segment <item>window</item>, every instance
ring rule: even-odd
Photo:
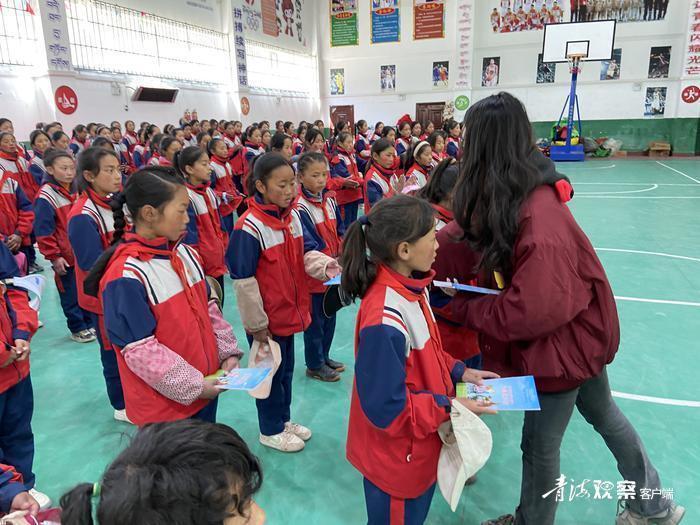
[[[157,77],[203,84],[229,84],[231,80],[228,40],[225,34],[114,5],[92,0],[66,0],[73,65],[76,69]]]
[[[246,39],[246,61],[248,77],[248,84],[252,92],[261,92],[267,94],[275,94],[305,97],[317,95],[318,85],[316,60],[314,56],[293,52]]]
[[[32,66],[36,64],[38,44],[35,23],[35,16],[26,10],[26,0],[2,0],[2,5],[0,11],[0,63],[10,65]]]

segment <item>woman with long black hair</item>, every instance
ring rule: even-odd
[[[508,93],[498,93],[474,104],[465,115],[460,175],[452,198],[455,221],[439,232],[441,258],[477,274],[480,286],[502,288],[500,295],[479,296],[459,294],[453,299],[452,313],[469,328],[478,332],[485,366],[504,376],[534,375],[542,411],[526,412],[522,435],[523,466],[520,504],[516,512],[484,523],[494,525],[553,525],[557,506],[555,487],[560,476],[560,446],[574,408],[595,428],[615,457],[622,479],[636,483],[636,497],[627,500],[616,520],[617,525],[678,524],[685,509],[661,497],[641,498],[640,489],[661,490],[661,481],[646,453],[640,437],[612,399],[606,368],[613,360],[620,342],[618,314],[610,284],[592,245],[565,204],[572,194],[570,184],[535,147],[528,116],[520,101]]]

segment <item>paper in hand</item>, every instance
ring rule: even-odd
[[[325,287],[326,286],[340,285],[341,283],[341,274],[338,274],[338,275],[327,281],[323,283]]]
[[[271,372],[271,368],[256,368],[235,368],[230,371],[224,376],[220,377],[216,385],[218,389],[229,390],[239,390],[248,391],[252,390],[262,383]]]
[[[460,291],[482,294],[489,295],[498,295],[501,291],[492,289],[462,284],[454,283],[446,281],[433,281],[433,285],[437,287],[444,288],[451,288]]]

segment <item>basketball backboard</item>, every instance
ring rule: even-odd
[[[581,61],[594,61],[611,60],[614,43],[616,20],[603,20],[601,21],[562,23],[545,25],[543,41],[543,62],[567,62],[570,55],[575,54],[581,56]]]

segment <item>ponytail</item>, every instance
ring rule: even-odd
[[[405,195],[397,195],[388,199],[382,200],[371,209],[368,215],[362,216],[350,226],[345,235],[340,263],[343,268],[341,283],[342,290],[353,299],[363,297],[376,277],[378,264],[389,264],[397,258],[397,246],[403,242],[414,243],[435,228],[434,210],[426,201]]]
[[[377,266],[369,257],[367,251],[367,241],[365,230],[372,227],[366,214],[352,223],[346,232],[343,241],[343,250],[340,260],[343,271],[341,275],[341,289],[353,299],[364,297],[365,293],[376,277],[377,271]]]
[[[64,525],[93,525],[92,512],[92,502],[94,490],[94,484],[82,483],[63,495],[60,499],[61,515],[61,523]]]
[[[441,161],[433,170],[427,184],[419,190],[418,197],[424,199],[433,204],[439,204],[450,199],[459,175],[459,170],[456,161],[452,158],[448,158]]]

